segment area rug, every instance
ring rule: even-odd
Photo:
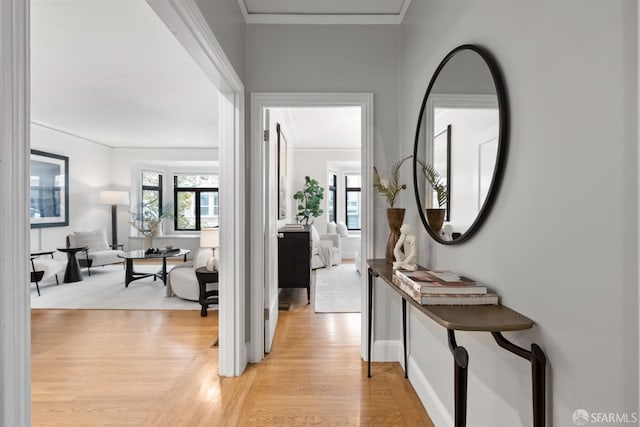
[[[158,279],[154,281],[152,277],[133,281],[125,288],[124,281],[125,273],[122,265],[109,265],[102,267],[93,268],[89,277],[83,268],[83,281],[71,283],[62,283],[62,274],[60,274],[60,286],[56,285],[54,277],[40,284],[41,296],[38,296],[35,285],[31,283],[31,308],[80,309],[118,309],[141,310],[200,310],[200,306],[197,302],[187,301],[177,297],[166,297],[164,283]],[[135,265],[135,271],[150,273],[158,271],[159,265]],[[216,310],[218,306],[210,306],[211,310]]]
[[[354,264],[342,264],[328,268],[323,268],[315,270],[315,312],[322,313],[351,312],[361,312],[361,276],[356,270]]]

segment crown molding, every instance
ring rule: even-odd
[[[398,14],[328,14],[280,13],[251,13],[248,11],[244,0],[238,0],[239,7],[247,24],[285,24],[293,25],[297,24],[312,25],[396,25],[401,24],[412,0],[404,0],[403,4]]]

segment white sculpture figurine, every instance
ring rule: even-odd
[[[410,230],[410,226],[407,224],[403,224],[400,229],[401,234],[394,248],[394,256],[396,260],[393,264],[393,269],[400,269],[414,271],[417,269],[416,261],[417,257],[416,240],[415,236],[408,234]]]
[[[443,227],[440,233],[441,238],[446,241],[452,241],[453,239],[452,235],[453,231],[453,228],[450,223],[446,223]]]

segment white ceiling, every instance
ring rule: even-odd
[[[217,147],[217,115],[218,91],[144,0],[31,0],[31,114],[33,122],[114,147],[151,147],[162,148]]]
[[[411,0],[237,0],[247,23],[286,24],[400,24]]]
[[[292,144],[296,149],[352,149],[361,147],[361,107],[319,107],[307,108],[297,107],[295,108],[284,108],[280,109],[284,118],[285,131],[292,135],[285,135],[287,142]]]

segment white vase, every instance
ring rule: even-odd
[[[145,250],[153,247],[153,237],[151,236],[144,236],[143,249],[145,249]]]

